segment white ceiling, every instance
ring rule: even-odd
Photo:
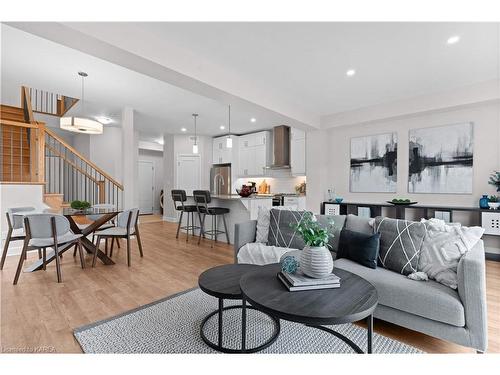
[[[20,100],[20,86],[24,85],[79,98],[81,94],[81,78],[77,75],[77,71],[86,71],[89,75],[85,80],[85,111],[87,116],[110,116],[116,123],[120,122],[122,108],[128,106],[135,109],[135,124],[141,133],[141,139],[158,139],[164,132],[181,133],[180,128],[185,127],[188,134],[194,131],[192,113],[198,113],[198,133],[208,135],[226,134],[228,117],[228,107],[217,101],[193,93],[81,52],[2,24],[1,34],[1,103],[19,106]],[[231,108],[231,132],[241,133],[271,127],[281,123],[283,119],[263,111],[246,111],[239,108]],[[252,117],[259,119],[256,123],[249,122]],[[220,130],[220,125],[226,125],[226,130]],[[73,112],[79,112],[78,105]]]
[[[62,35],[49,29],[56,25],[85,35],[166,67],[255,104],[233,108],[232,131],[245,132],[293,122],[319,126],[322,116],[442,91],[499,78],[499,26],[492,23],[214,23],[105,23],[38,24],[38,30],[45,28],[53,41]],[[93,104],[90,108],[97,115],[119,115],[120,107],[131,106],[136,110],[140,130],[153,136],[166,132],[178,132],[181,127],[193,128],[190,113],[199,112],[200,131],[205,134],[222,134],[218,127],[227,121],[226,106],[219,102],[125,68],[81,52],[77,37],[69,48],[7,26],[2,25],[2,95],[13,92],[17,97],[20,83],[79,97],[77,70],[88,71],[86,98]],[[462,37],[458,44],[447,45],[446,41],[452,34]],[[350,68],[356,69],[357,75],[348,78],[345,73]],[[255,125],[249,122],[250,116],[259,119]]]
[[[321,116],[451,89],[493,79],[499,78],[499,24],[494,23],[237,23],[67,23],[66,25],[212,85],[288,115],[300,113]],[[452,35],[460,35],[460,43],[448,46],[446,40]],[[350,78],[344,73],[352,67],[358,74]]]

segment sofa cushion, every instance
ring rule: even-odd
[[[330,251],[336,252],[338,251],[340,238],[340,234],[345,225],[346,219],[346,215],[316,215],[317,221],[321,226],[326,227],[333,221],[332,235],[329,239],[328,247]]]
[[[369,224],[372,219],[351,214],[348,214],[346,220],[345,228],[351,231],[359,232],[367,234],[372,234],[374,233],[372,225]]]
[[[270,220],[268,242],[267,244],[271,246],[284,247],[298,249],[302,249],[306,245],[295,229],[291,227],[291,224],[299,224],[307,211],[288,210],[278,209],[271,209],[270,214]]]
[[[459,297],[457,292],[443,285],[433,281],[429,281],[423,282],[412,280],[395,272],[382,268],[372,269],[365,267],[347,259],[339,259],[334,261],[334,273],[336,267],[353,273],[362,277],[374,285],[377,290],[380,304],[389,307],[403,311],[429,319],[459,327],[465,326],[465,319],[464,308]]]
[[[379,264],[386,268],[404,275],[408,275],[417,272],[418,263],[423,240],[426,234],[426,226],[422,223],[384,217],[378,217],[375,219],[374,230],[381,234],[379,257]]]
[[[248,243],[241,247],[238,252],[237,257],[238,263],[245,263],[259,265],[263,265],[275,263],[279,263],[283,254],[290,252],[290,248],[277,247],[255,242],[256,243]]]
[[[380,233],[372,234],[367,234],[344,229],[341,231],[340,238],[339,249],[337,253],[337,259],[344,258],[349,259],[367,267],[375,269],[377,266],[377,260],[379,251],[380,237]]]

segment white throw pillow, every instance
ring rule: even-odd
[[[259,207],[258,212],[256,232],[256,238],[255,242],[262,243],[266,244],[268,240],[269,227],[270,223],[270,209],[265,207]]]
[[[417,274],[422,272],[426,274],[429,279],[433,279],[442,284],[457,290],[457,270],[458,264],[462,256],[471,249],[480,239],[484,232],[484,228],[478,227],[464,227],[457,223],[446,224],[443,220],[435,219],[426,220],[422,218],[421,222],[425,223],[427,228],[427,232],[422,245],[421,252],[417,268],[418,272],[409,276],[410,278],[417,279]]]

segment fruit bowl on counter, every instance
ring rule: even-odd
[[[240,189],[236,189],[236,192],[242,197],[248,197],[254,193],[250,187],[246,186],[242,186],[242,188]]]

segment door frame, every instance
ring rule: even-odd
[[[177,154],[176,161],[175,187],[179,189],[179,168],[180,158],[185,157],[193,157],[197,159],[198,160],[199,168],[199,173],[198,178],[199,184],[201,187],[202,179],[202,172],[201,168],[202,168],[201,158],[200,154]]]
[[[152,210],[152,215],[155,214],[155,200],[156,188],[155,184],[156,176],[155,164],[153,161],[149,160],[143,160],[139,159],[138,162],[138,170],[139,168],[139,163],[146,163],[151,164],[152,168],[152,188],[151,192],[152,196],[152,205],[153,203]]]

